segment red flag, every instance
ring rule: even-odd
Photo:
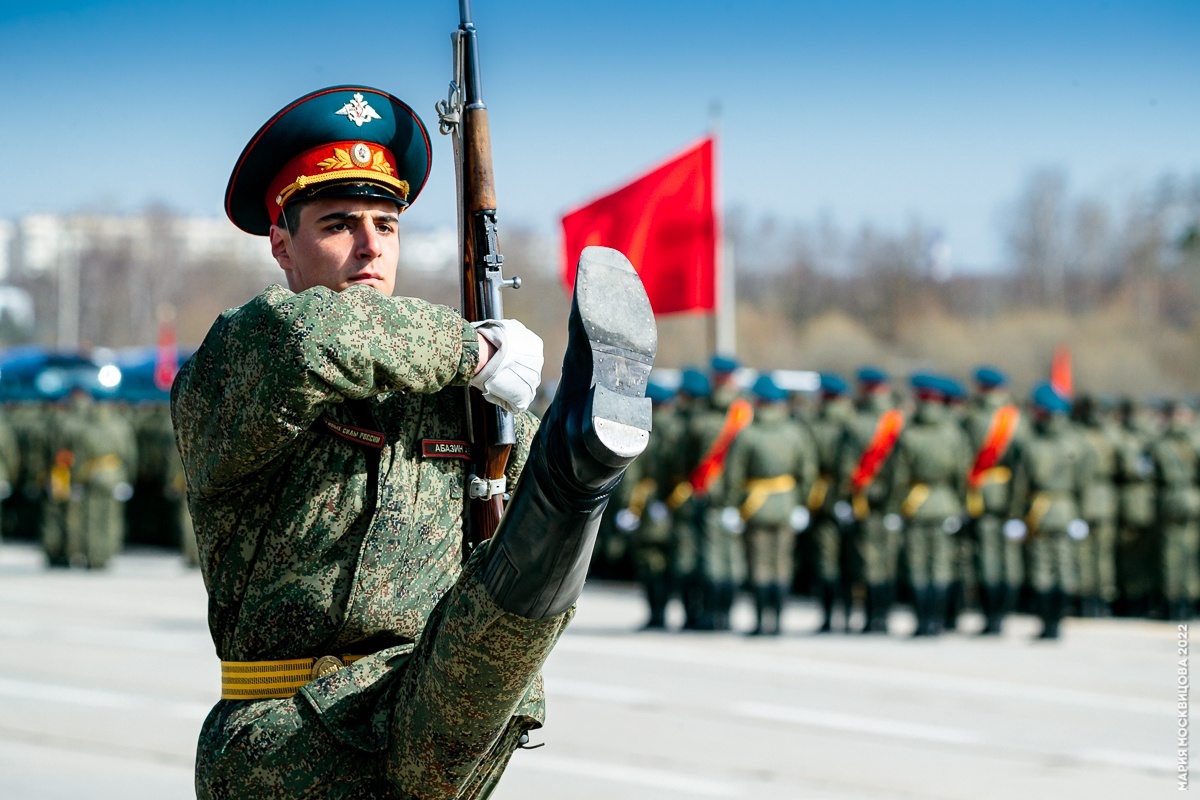
[[[1071,356],[1070,350],[1066,345],[1061,345],[1054,351],[1050,374],[1050,384],[1061,396],[1069,399],[1073,397],[1073,382]]]
[[[714,138],[709,136],[620,189],[563,216],[563,279],[568,289],[573,285],[579,253],[585,246],[600,245],[622,251],[638,271],[656,315],[687,311],[714,311],[716,307],[716,263],[717,229],[714,208]]]
[[[160,390],[165,391],[169,390],[178,371],[178,356],[175,327],[173,315],[161,314],[159,324],[156,359],[154,371],[154,385]]]

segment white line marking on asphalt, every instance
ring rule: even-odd
[[[537,754],[536,757],[515,759],[512,763],[515,768],[561,773],[579,777],[637,785],[660,790],[678,792],[689,796],[736,797],[743,795],[743,790],[736,784],[691,776],[663,770],[635,767],[608,762],[601,762],[557,756]]]
[[[664,702],[665,698],[661,694],[638,688],[565,679],[554,678],[553,680],[547,679],[547,690],[559,695],[601,702],[612,702],[637,705],[644,705]]]
[[[855,733],[921,740],[941,743],[974,745],[983,743],[983,737],[976,732],[954,728],[913,723],[789,706],[770,705],[759,703],[740,703],[729,707],[734,714],[762,720],[770,720],[814,727],[831,728]]]
[[[177,718],[193,720],[203,720],[211,710],[211,706],[195,703],[162,700],[151,696],[24,681],[0,678],[0,696],[8,696],[19,700],[45,702],[117,710],[157,711]]]
[[[557,644],[557,650],[622,658],[634,658],[724,669],[849,681],[878,686],[900,686],[944,692],[948,690],[962,693],[1076,706],[1094,710],[1108,710],[1161,715],[1163,707],[1160,702],[1134,697],[1116,697],[1105,693],[1075,690],[1062,686],[1039,686],[963,676],[919,673],[903,669],[814,661],[792,652],[770,657],[761,652],[749,653],[718,652],[685,646],[672,647],[661,642],[652,643],[624,642],[613,639],[596,641],[583,637],[567,635]]]
[[[1155,754],[1133,753],[1127,751],[1100,749],[1091,749],[1077,752],[1073,754],[1082,760],[1107,765],[1125,767],[1156,772],[1165,772],[1175,774],[1177,770],[1177,761],[1172,758]]]

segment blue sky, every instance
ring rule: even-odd
[[[1003,257],[1001,217],[1034,168],[1062,167],[1077,192],[1118,201],[1163,173],[1200,174],[1200,3],[1178,0],[952,2],[815,0],[715,2],[474,0],[495,153],[501,222],[555,233],[561,213],[635,175],[707,131],[714,101],[721,106],[718,158],[723,205],[786,220],[814,221],[824,213],[845,229],[867,222],[898,232],[914,219],[944,231],[960,268],[994,267]],[[229,168],[251,134],[277,109],[308,90],[360,81],[396,93],[435,126],[433,108],[449,81],[449,33],[457,23],[457,3],[449,0],[345,4],[273,1],[200,3],[0,1],[0,153],[8,162],[0,188],[0,217],[98,208],[129,212],[156,201],[184,213],[218,216]],[[435,134],[434,173],[408,224],[425,226],[454,222],[449,141]]]

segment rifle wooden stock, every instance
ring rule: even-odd
[[[481,97],[474,25],[470,21],[469,1],[460,0],[461,24],[454,37],[456,68],[449,99],[439,106],[443,132],[453,134],[458,185],[462,302],[463,316],[470,322],[503,318],[500,290],[507,285],[520,285],[517,281],[504,281],[501,268],[504,259],[499,250],[496,226],[496,201],[488,114]],[[466,493],[463,548],[464,559],[478,544],[493,536],[503,512],[503,494],[478,495],[475,488],[494,486],[505,477],[505,470],[515,438],[513,415],[483,400],[482,392],[472,388],[467,391],[468,435],[472,451],[470,484]]]

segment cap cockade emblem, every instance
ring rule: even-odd
[[[354,93],[352,101],[346,103],[336,114],[346,116],[359,127],[373,120],[381,119],[380,115],[372,108],[361,93]]]

